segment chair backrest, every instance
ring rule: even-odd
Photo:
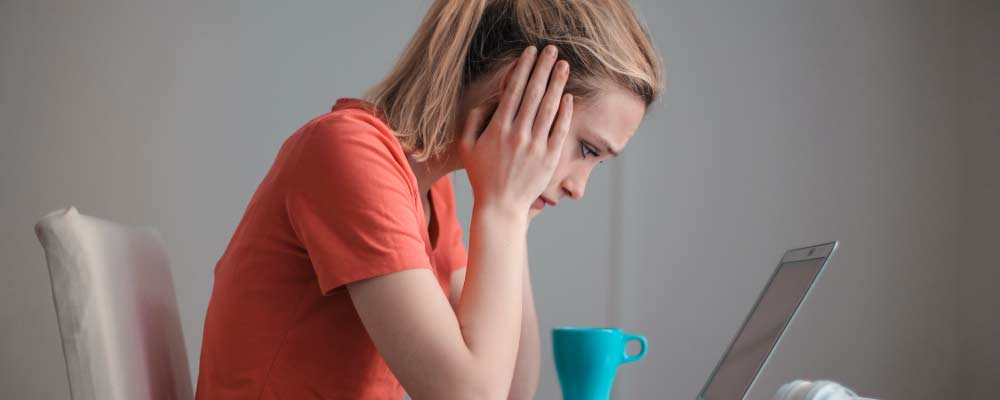
[[[71,392],[72,400],[192,399],[193,393],[176,299],[167,256],[160,234],[154,228],[131,226],[81,214],[73,206],[47,214],[35,224],[35,232],[43,247],[48,266]]]

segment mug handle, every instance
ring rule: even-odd
[[[638,335],[625,333],[623,336],[623,357],[621,363],[623,364],[638,361],[645,357],[647,350],[647,341],[645,337],[641,335]],[[641,346],[639,353],[633,356],[628,356],[627,343],[633,340],[637,340],[640,342]]]

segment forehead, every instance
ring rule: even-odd
[[[576,131],[577,135],[585,137],[596,135],[606,139],[612,147],[619,149],[624,147],[627,142],[638,128],[645,113],[645,105],[640,97],[616,86],[599,90],[594,97],[575,104],[570,129]]]

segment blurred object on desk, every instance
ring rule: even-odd
[[[854,392],[838,383],[830,381],[822,380],[813,382],[804,380],[796,380],[783,385],[777,392],[773,400],[877,400],[859,396]]]

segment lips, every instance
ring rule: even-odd
[[[540,197],[539,197],[532,203],[531,207],[532,209],[541,210],[545,207],[547,203]]]
[[[540,196],[532,203],[531,208],[539,210],[542,210],[546,205],[551,206],[556,206],[559,202],[552,201],[547,198],[543,196]]]

